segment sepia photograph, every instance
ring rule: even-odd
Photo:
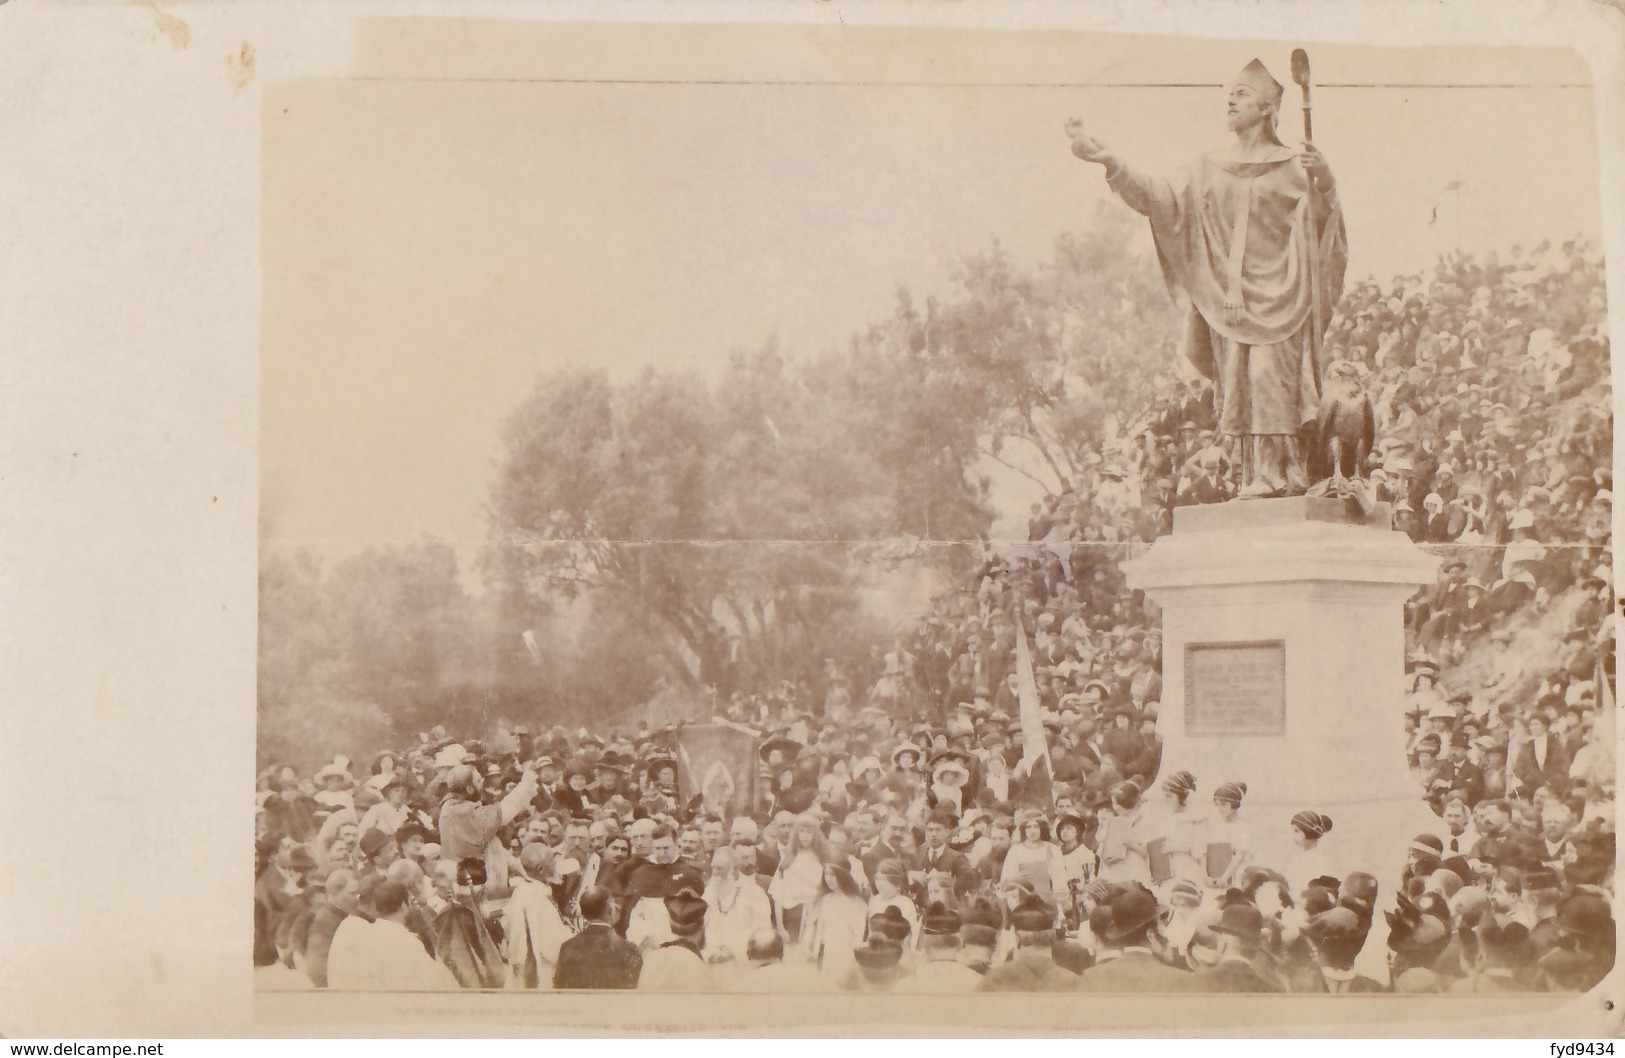
[[[616,30],[471,24],[461,30],[511,63],[271,85],[265,92],[254,988],[260,993],[582,990],[785,995],[1580,995],[1615,964],[1613,423],[1593,101],[1586,63],[1562,49],[1423,49],[993,31],[761,31],[753,39],[784,68],[735,77],[556,73],[546,56],[602,46]]]
[[[1625,1021],[1616,954],[1617,711],[1611,347],[1625,196],[1625,22],[1609,4],[1541,3],[764,4],[760,5],[154,3],[0,4],[3,279],[0,652],[8,678],[0,788],[10,809],[0,888],[0,1036],[13,1053],[162,1055],[171,1037],[422,1052],[454,1037],[867,1038],[1197,1038],[1287,1046],[1289,1037],[1525,1037],[1556,1058],[1608,1054]]]

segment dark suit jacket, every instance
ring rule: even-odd
[[[1532,743],[1525,743],[1521,748],[1514,764],[1513,773],[1528,796],[1537,786],[1545,786],[1560,794],[1567,791],[1570,759],[1560,740],[1554,736],[1548,735],[1544,768],[1537,763]]]
[[[1280,985],[1261,976],[1248,962],[1232,959],[1226,959],[1210,970],[1194,974],[1194,988],[1198,991],[1212,993],[1250,993],[1281,992]]]
[[[1141,992],[1160,993],[1188,993],[1196,990],[1193,975],[1189,972],[1164,964],[1146,951],[1128,951],[1117,957],[1097,963],[1080,976],[1080,989],[1087,992],[1128,994]]]
[[[1057,965],[1048,951],[1032,950],[1019,950],[1009,962],[989,968],[978,987],[978,991],[995,992],[1071,992],[1079,988],[1080,976]]]
[[[643,961],[637,946],[619,936],[606,924],[590,922],[581,933],[565,941],[561,946],[554,974],[553,984],[556,989],[634,989],[637,985]]]

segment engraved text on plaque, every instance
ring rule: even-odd
[[[1194,736],[1242,736],[1283,735],[1285,731],[1285,644],[1283,640],[1188,644],[1185,649],[1185,733]]]

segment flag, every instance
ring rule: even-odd
[[[1053,810],[1053,794],[1052,771],[1033,668],[1024,628],[1018,619],[1016,623],[1016,668],[1020,723],[1024,742],[1023,756],[1016,769],[1016,774],[1025,776],[1025,799],[1043,806],[1048,811]]]
[[[1616,760],[1613,748],[1616,744],[1616,699],[1612,675],[1606,662],[1607,651],[1613,649],[1610,643],[1606,649],[1599,649],[1595,676],[1598,686],[1598,705],[1591,743],[1597,747],[1587,774],[1583,778],[1588,785],[1588,798],[1593,789],[1611,789],[1615,781]]]
[[[685,805],[698,796],[702,810],[715,813],[726,820],[752,812],[755,802],[758,741],[756,735],[747,729],[724,723],[720,724],[684,725],[677,734],[677,747],[679,798]]]

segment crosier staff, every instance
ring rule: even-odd
[[[1311,240],[1318,238],[1319,229],[1313,194],[1319,183],[1319,178],[1309,156],[1313,153],[1312,132],[1311,78],[1309,60],[1305,50],[1300,48],[1293,51],[1290,62],[1292,80],[1301,88],[1301,108],[1303,119],[1305,158],[1304,163],[1311,187],[1306,203],[1308,226]],[[1310,339],[1313,344],[1313,354],[1318,363],[1324,331],[1323,311],[1317,255],[1311,251],[1309,255],[1309,274],[1312,320],[1313,324]]]

